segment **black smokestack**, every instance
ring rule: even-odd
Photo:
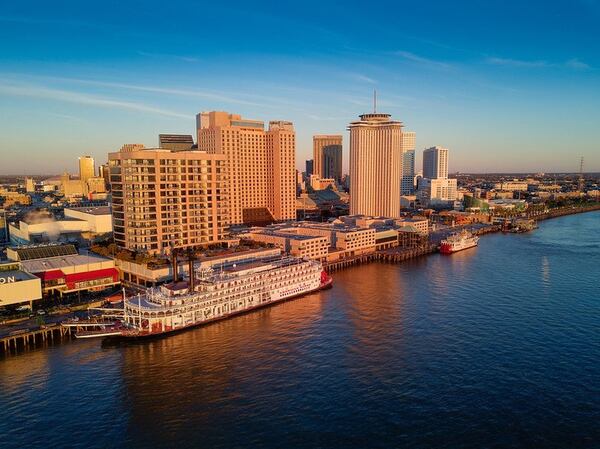
[[[191,294],[194,290],[195,285],[194,272],[194,260],[192,256],[190,255],[188,259],[189,267],[188,265],[189,275],[189,291]]]
[[[177,253],[175,249],[173,249],[172,252],[172,265],[173,281],[174,283],[178,281],[178,270]]]

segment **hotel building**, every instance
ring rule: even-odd
[[[179,151],[164,149],[147,149],[137,145],[124,145],[119,152],[109,153],[109,165],[113,202],[114,242],[121,248],[157,253],[169,251],[173,247],[200,247],[226,240],[226,227],[229,223],[229,181],[226,156],[222,154],[209,154],[199,151]]]
[[[400,216],[400,207],[401,185],[403,175],[402,168],[402,123],[391,119],[389,114],[373,113],[360,115],[360,120],[349,124],[350,138],[350,176],[352,183],[350,194],[350,215],[356,215],[383,216],[393,218]]]
[[[197,114],[198,149],[208,154],[224,156],[229,172],[228,183],[230,219],[232,224],[288,220],[296,218],[295,203],[296,192],[295,167],[295,132],[291,122],[279,121],[271,121],[267,131],[262,121],[244,119],[239,115],[213,111]]]
[[[313,138],[313,153],[314,169],[313,174],[317,175],[322,178],[332,178],[339,182],[342,176],[342,141],[343,137],[340,135],[315,135]]]

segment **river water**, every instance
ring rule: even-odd
[[[238,447],[292,448],[365,448],[369,447],[462,448],[600,448],[600,212],[547,220],[533,233],[518,235],[490,235],[482,237],[478,248],[448,256],[434,255],[399,265],[374,263],[335,273],[335,288],[160,340],[107,346],[97,341],[77,341],[0,360],[0,448],[68,447],[73,448],[221,448]]]

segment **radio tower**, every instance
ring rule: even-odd
[[[583,175],[584,158],[583,155],[580,159],[579,181],[578,184],[578,189],[581,193],[584,190],[585,186],[585,181]]]

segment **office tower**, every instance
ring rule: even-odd
[[[267,131],[262,121],[243,119],[240,115],[223,112],[214,111],[197,114],[198,149],[211,154],[222,154],[226,156],[229,172],[230,214],[232,224],[288,220],[292,220],[296,218],[295,203],[295,132],[291,122],[271,121]]]
[[[447,178],[448,176],[448,149],[436,146],[424,150],[423,155],[423,177],[428,179]]]
[[[314,165],[313,174],[317,175],[321,178],[332,178],[339,182],[341,180],[342,172],[342,135],[315,135],[313,138],[313,160]]]
[[[415,162],[415,151],[416,133],[412,132],[404,132],[403,130],[402,137],[403,169],[402,181],[401,185],[402,195],[410,195],[414,193]]]
[[[118,247],[152,253],[169,252],[172,247],[199,247],[226,241],[226,228],[229,224],[227,160],[223,154],[209,154],[198,151],[176,151],[164,149],[146,149],[136,145],[124,145],[119,152],[109,153],[109,164],[113,203],[114,240]]]
[[[86,183],[88,179],[95,176],[95,170],[94,159],[90,156],[80,156],[79,159],[79,177],[81,182]]]
[[[159,148],[169,149],[175,151],[180,151],[191,150],[194,145],[193,137],[191,135],[171,134],[159,134]]]
[[[402,123],[391,119],[390,114],[372,113],[360,115],[360,120],[349,124],[350,138],[350,175],[352,182],[350,193],[350,214],[357,214],[373,216],[400,217],[400,204],[402,173]]]
[[[314,175],[314,160],[306,160],[305,165],[305,173],[307,178],[309,178],[313,173]]]

